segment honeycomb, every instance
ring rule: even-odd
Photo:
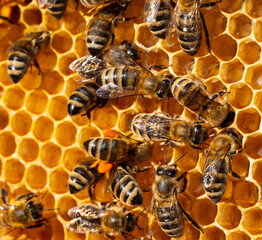
[[[74,195],[70,195],[68,189],[68,176],[78,161],[87,156],[82,143],[90,138],[102,136],[103,129],[116,129],[125,134],[129,133],[128,122],[138,112],[150,113],[158,109],[171,115],[177,114],[196,121],[197,116],[186,110],[174,99],[164,100],[160,102],[154,99],[128,97],[119,99],[112,99],[102,108],[97,108],[92,111],[90,120],[85,116],[80,115],[69,117],[67,110],[67,101],[72,92],[80,85],[77,81],[78,75],[67,67],[75,59],[84,56],[87,52],[84,33],[89,17],[83,15],[87,10],[80,3],[77,9],[75,1],[69,0],[65,14],[60,20],[53,18],[45,8],[41,9],[36,1],[14,1],[0,3],[0,15],[20,18],[18,25],[1,20],[0,27],[0,187],[6,187],[9,200],[30,192],[39,193],[38,200],[47,189],[50,189],[43,201],[45,209],[58,209],[54,211],[45,211],[44,216],[48,221],[47,226],[31,229],[19,229],[3,236],[2,239],[35,239],[39,240],[86,239],[106,239],[104,235],[88,234],[78,234],[68,231],[65,226],[69,219],[66,213],[68,209],[90,199],[86,189]],[[152,35],[142,18],[144,0],[131,0],[128,13],[133,18],[129,21],[118,23],[114,29],[115,35],[115,44],[119,44],[123,40],[134,41],[144,52],[144,62],[146,66],[154,64],[169,66],[169,71],[176,75],[185,75],[189,72],[202,80],[211,94],[215,93],[224,88],[228,88],[227,99],[236,113],[236,117],[232,127],[236,127],[243,136],[243,153],[233,156],[232,169],[241,176],[240,180],[229,177],[225,194],[219,203],[215,204],[207,198],[201,185],[201,173],[206,155],[201,151],[186,147],[167,148],[167,160],[176,159],[186,151],[189,153],[177,164],[180,172],[187,171],[188,184],[185,193],[179,195],[179,201],[183,207],[203,228],[205,235],[196,230],[189,222],[185,221],[185,232],[182,239],[193,240],[251,240],[262,240],[262,230],[261,188],[262,182],[262,140],[261,127],[262,105],[262,59],[261,55],[262,39],[262,2],[258,0],[225,0],[213,7],[201,9],[205,19],[210,38],[212,55],[210,55],[204,38],[198,53],[193,57],[187,55],[181,50],[177,40],[176,32],[172,32],[165,40],[160,40]],[[41,73],[33,66],[18,84],[13,84],[7,74],[7,48],[22,35],[23,30],[34,25],[41,25],[51,33],[51,42],[49,46],[41,50],[37,58],[41,69]],[[113,200],[105,190],[107,180],[105,175],[94,188],[94,196],[97,201]],[[142,186],[151,186],[154,179],[153,167],[149,172],[137,173],[136,178]],[[161,145],[154,143],[150,162],[157,164],[164,161]],[[144,205],[134,211],[137,215],[140,210],[149,206],[152,196],[152,191],[144,193]],[[157,225],[153,239],[169,239]],[[136,228],[132,234],[136,237],[144,236],[143,231]],[[146,214],[142,214],[137,222],[142,229]],[[146,162],[138,165],[143,166],[150,163]]]

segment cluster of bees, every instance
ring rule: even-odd
[[[220,92],[212,96],[208,94],[205,85],[199,80],[186,77],[167,74],[161,77],[152,73],[150,69],[155,68],[160,68],[164,66],[152,66],[148,69],[140,63],[140,52],[135,44],[123,40],[122,45],[113,46],[113,27],[116,22],[126,20],[121,13],[128,7],[129,1],[123,0],[80,0],[81,4],[92,9],[87,12],[92,18],[88,26],[86,43],[90,54],[71,62],[70,69],[77,72],[81,76],[83,84],[73,92],[68,101],[68,112],[70,116],[84,113],[90,118],[91,111],[97,107],[101,108],[106,104],[108,99],[130,96],[142,96],[146,98],[156,98],[160,100],[173,97],[186,108],[199,116],[199,121],[192,122],[179,116],[171,117],[165,113],[156,112],[148,114],[141,113],[133,117],[130,121],[131,134],[127,136],[113,132],[108,137],[87,139],[83,145],[90,156],[77,164],[71,173],[68,184],[70,193],[74,194],[88,187],[91,197],[93,188],[103,174],[109,173],[107,189],[116,200],[111,203],[87,203],[70,209],[68,214],[72,219],[68,225],[68,229],[74,232],[83,233],[93,232],[104,233],[111,238],[121,233],[126,239],[126,234],[132,232],[137,224],[138,217],[128,210],[121,204],[136,207],[143,204],[143,191],[132,175],[136,172],[147,171],[148,168],[138,169],[135,164],[146,160],[153,141],[160,142],[165,146],[175,147],[189,145],[193,148],[201,150],[209,138],[209,130],[218,127],[224,128],[211,140],[209,147],[205,151],[207,155],[203,171],[203,186],[207,195],[214,203],[218,203],[223,196],[226,186],[228,173],[232,173],[233,177],[240,178],[231,168],[231,162],[232,156],[242,151],[242,137],[235,129],[227,127],[234,121],[234,112],[230,109],[230,105],[221,98],[225,91]],[[170,0],[146,0],[145,5],[144,18],[151,32],[158,38],[165,39],[171,26],[175,27],[181,48],[188,54],[192,56],[196,54],[201,44],[203,25],[208,47],[209,43],[208,33],[200,8],[213,6],[221,1],[202,4],[197,0],[179,0],[175,3]],[[184,224],[183,215],[198,229],[203,232],[201,228],[182,207],[178,200],[177,196],[186,190],[186,171],[179,176],[176,163],[167,163],[158,165],[155,172],[155,180],[152,187],[153,197],[149,208],[145,210],[147,215],[153,212],[162,230],[170,237],[179,238],[184,234]],[[23,77],[32,63],[40,70],[36,57],[37,53],[50,42],[50,33],[46,31],[29,33],[11,46],[8,58],[7,70],[10,77],[14,83],[18,83]],[[6,191],[3,187],[0,225],[9,228],[32,228],[41,226],[45,224],[42,215],[44,209],[42,203],[43,196],[39,203],[32,200],[36,195],[32,193],[18,197],[17,205],[8,205]],[[67,5],[67,0],[43,0],[38,2],[41,7],[45,5],[52,15],[58,19],[62,17]],[[152,226],[148,226],[147,237],[152,238],[153,231]]]

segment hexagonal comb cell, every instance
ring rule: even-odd
[[[76,133],[77,132],[76,128],[72,123],[68,121],[65,121],[63,122],[57,126],[56,130],[55,137],[58,143],[64,146],[68,146],[72,145],[75,141]]]
[[[66,169],[70,171],[74,170],[73,169],[81,159],[83,159],[86,155],[84,151],[78,148],[69,148],[67,149],[66,149],[63,155],[63,164]]]
[[[16,148],[16,144],[14,136],[9,132],[2,132],[0,135],[0,154],[1,154],[6,157],[11,155],[15,152]]]
[[[29,25],[37,25],[41,24],[42,20],[42,18],[41,11],[37,8],[36,8],[32,7],[34,8],[29,8],[24,10],[23,14],[23,18],[25,22]]]
[[[218,207],[217,221],[221,227],[228,229],[232,229],[236,228],[239,224],[242,216],[241,212],[237,207],[236,205],[230,203],[228,204],[220,204]]]
[[[19,86],[15,86],[6,90],[5,95],[4,93],[3,101],[7,107],[13,110],[17,110],[23,106],[25,97],[25,93]]]
[[[66,187],[68,183],[68,173],[62,168],[60,167],[58,168],[49,174],[49,186],[52,191],[58,194],[64,193],[68,191],[68,188]]]
[[[35,120],[33,128],[33,133],[36,138],[41,141],[45,141],[51,138],[54,130],[54,124],[50,118],[44,116],[40,116],[39,118]]]
[[[262,22],[261,20],[257,20],[255,23],[253,30],[254,31],[254,35],[256,39],[258,42],[262,42]]]
[[[137,38],[138,43],[142,44],[144,47],[148,48],[153,46],[158,42],[158,38],[153,35],[150,31],[147,25],[142,25],[144,26],[139,27],[139,29],[137,29],[138,33]]]
[[[255,134],[247,136],[247,138],[245,142],[245,151],[250,157],[254,159],[261,158],[262,158],[262,138],[261,134]]]
[[[37,142],[33,139],[29,138],[24,138],[20,144],[19,145],[18,149],[18,153],[23,160],[27,162],[30,162],[36,160],[38,156],[39,151],[39,147]]]
[[[6,161],[4,169],[4,175],[6,180],[11,183],[20,183],[23,178],[25,170],[25,168],[21,162],[19,160],[11,158]]]
[[[37,60],[38,62],[41,67],[41,71],[44,73],[48,73],[54,69],[56,65],[57,61],[57,57],[54,51],[49,47],[46,47],[40,51],[37,57]]]
[[[125,22],[120,22],[115,26],[113,31],[114,31],[115,36],[114,43],[115,45],[122,44],[120,43],[124,40],[130,41],[128,42],[133,42],[135,35],[135,30],[132,22],[128,21],[123,21]]]
[[[101,108],[95,108],[93,112],[93,117],[92,121],[94,122],[96,126],[102,129],[108,129],[112,128],[116,125],[118,117],[118,113],[117,112],[112,106],[108,106],[108,103],[105,107]],[[106,116],[107,116],[107,118],[103,117]]]
[[[252,175],[253,179],[259,183],[261,186],[262,184],[262,177],[261,173],[262,169],[262,161],[258,161],[254,162],[254,163],[252,167]]]
[[[168,66],[169,62],[169,58],[167,54],[162,50],[159,48],[155,48],[151,50],[150,50],[146,56],[147,62],[147,64],[149,67],[153,65],[161,65],[169,67]]]
[[[54,34],[52,39],[52,43],[51,43],[53,48],[59,53],[64,53],[68,51],[72,48],[73,42],[71,36],[65,31],[61,31],[59,32]]]
[[[58,64],[59,70],[60,70],[62,74],[67,76],[73,73],[73,72],[74,71],[70,70],[69,65],[77,58],[75,54],[73,53],[68,53],[59,58]]]
[[[0,122],[0,130],[4,129],[8,124],[9,120],[9,115],[7,111],[1,106],[0,107],[0,117],[1,115]]]
[[[246,40],[246,41],[241,42],[239,46],[239,50],[238,55],[242,61],[243,62],[246,64],[252,64],[256,62],[260,59],[261,49],[261,47],[254,41],[250,40]]]
[[[129,126],[131,119],[138,113],[132,109],[131,109],[129,110],[128,110],[120,114],[119,118],[118,125],[119,130],[125,134],[129,134],[130,132],[130,128]]]
[[[62,153],[62,151],[60,147],[55,144],[51,142],[47,142],[46,144],[42,146],[41,151],[40,158],[42,163],[46,165],[47,167],[51,168],[57,166],[60,162],[61,157]]]
[[[262,91],[258,91],[255,95],[254,101],[254,105],[258,108],[261,113],[262,111]]]
[[[62,96],[54,96],[49,102],[49,107],[48,109],[50,114],[53,118],[53,119],[57,121],[61,120],[67,116],[68,115],[67,108],[67,103],[68,99],[66,97]]]
[[[229,31],[232,36],[238,39],[240,39],[246,37],[250,35],[252,31],[252,24],[251,19],[247,16],[243,14],[234,14],[229,20]]]
[[[194,58],[190,56],[183,52],[178,52],[172,57],[171,62],[171,66],[175,74],[179,76],[181,75],[185,75],[192,70],[194,63]]]
[[[242,0],[229,0],[225,1],[222,1],[220,4],[220,6],[221,10],[227,13],[233,13],[241,9],[243,2]]]
[[[68,215],[68,213],[67,215],[69,209],[76,206],[77,204],[75,200],[70,196],[65,196],[61,198],[58,201],[57,206],[59,209],[59,214],[65,221],[69,221],[70,219]]]
[[[186,192],[190,197],[195,198],[196,198],[204,194],[204,189],[202,187],[202,174],[197,171],[191,171],[187,174],[187,178],[188,184],[187,182]]]
[[[242,225],[249,233],[254,234],[261,234],[262,232],[261,226],[262,222],[262,212],[261,208],[257,207],[255,207],[253,208],[247,209],[247,210],[243,212],[242,223]]]
[[[238,84],[231,85],[229,89],[228,88],[229,93],[228,96],[230,103],[233,106],[240,109],[243,108],[248,107],[251,102],[253,97],[253,93],[252,91],[246,84],[242,83],[238,83]]]
[[[27,98],[26,106],[28,111],[35,114],[40,114],[44,112],[46,108],[48,102],[48,98],[44,92],[45,91],[40,90],[36,90],[32,92]]]
[[[257,18],[262,16],[262,3],[260,2],[255,1],[257,0],[250,0],[246,2],[245,7],[247,14],[254,18]]]
[[[251,240],[251,239],[246,233],[239,231],[235,231],[230,233],[229,234],[227,239],[230,240]]]
[[[207,56],[202,58],[201,58],[197,60],[195,65],[197,74],[200,78],[205,78],[203,79],[209,78],[218,74],[219,72],[219,67],[220,65],[218,59],[213,56]]]
[[[85,127],[83,128],[82,128],[78,136],[78,141],[77,141],[80,147],[83,147],[83,143],[87,140],[93,137],[100,137],[101,134],[100,133],[97,128],[93,127]]]
[[[40,189],[44,188],[47,182],[47,174],[46,170],[42,167],[37,165],[30,165],[26,172],[26,181],[29,186],[34,189]]]
[[[246,83],[247,83],[255,90],[261,89],[262,87],[262,65],[258,64],[260,65],[255,65],[251,67],[248,68],[246,74],[245,79]]]
[[[42,88],[50,94],[55,94],[59,93],[63,90],[64,84],[64,80],[62,76],[56,71],[48,73],[43,77],[42,84]]]
[[[86,26],[85,19],[79,12],[72,12],[74,13],[69,13],[64,16],[64,21],[65,27],[71,34],[75,35],[82,32]],[[74,21],[71,20],[74,19]]]
[[[205,235],[205,236],[202,234],[199,239],[202,240],[225,240],[226,238],[225,233],[219,228],[215,226],[210,226],[212,227],[208,227],[204,229]]]

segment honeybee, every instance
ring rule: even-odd
[[[155,36],[159,38],[164,39],[167,37],[169,30],[169,26],[171,18],[171,12],[170,5],[172,1],[170,0],[146,0],[145,2],[144,15],[145,22],[146,22],[150,30]]]
[[[57,19],[59,19],[63,16],[67,6],[67,0],[38,0],[40,8],[46,6],[48,11],[51,15]]]
[[[204,89],[198,84],[194,81],[188,78],[182,77],[175,77],[171,83],[171,91],[175,99],[176,99],[183,105],[190,110],[196,113],[201,117],[207,120],[214,128],[219,126],[224,127],[229,126],[233,122],[235,114],[234,112],[230,111],[230,105],[224,102],[220,103],[216,101],[214,101],[220,94],[224,93],[223,91],[218,94],[216,94],[210,98],[207,93],[205,88]]]
[[[20,228],[33,228],[40,227],[45,224],[43,222],[47,220],[41,217],[44,209],[42,201],[45,196],[47,192],[41,198],[40,202],[36,202],[31,199],[37,196],[33,192],[26,195],[22,195],[17,198],[17,202],[13,205],[9,205],[7,202],[7,193],[5,189],[6,188],[2,188],[1,193],[2,197],[1,198],[4,204],[0,206],[0,227],[5,228],[11,228],[15,229]]]
[[[29,32],[25,37],[18,39],[14,44],[13,43],[9,49],[10,52],[8,56],[8,61],[7,66],[8,70],[8,74],[14,83],[16,83],[21,80],[26,73],[31,61],[33,61],[35,66],[40,70],[40,67],[38,63],[35,58],[39,50],[44,47],[48,45],[50,41],[50,36],[49,32],[43,31],[39,32]]]
[[[71,116],[79,114],[85,111],[88,118],[90,119],[90,113],[97,105],[101,108],[106,104],[107,100],[99,98],[96,94],[96,91],[98,88],[97,84],[93,82],[87,82],[85,85],[78,88],[73,92],[69,98],[69,100],[67,106],[69,115]]]
[[[112,23],[120,20],[124,18],[118,17],[118,16],[120,12],[128,6],[128,2],[124,2],[123,6],[118,2],[110,2],[108,3],[96,8],[96,12],[94,13],[93,17],[88,26],[87,35],[87,48],[90,53],[92,56],[96,56],[100,54],[106,47],[110,41],[111,40],[113,39],[112,24]]]
[[[219,202],[223,196],[225,191],[227,180],[227,175],[229,171],[235,178],[240,178],[240,176],[234,172],[233,172],[231,168],[231,164],[232,156],[242,151],[242,140],[238,132],[233,128],[227,128],[223,130],[211,141],[209,149],[206,152],[207,155],[203,171],[203,179],[202,179],[205,191],[208,197],[215,203]]]
[[[124,237],[128,233],[132,232],[137,224],[137,219],[132,212],[128,211],[122,206],[117,205],[113,206],[114,202],[105,206],[90,204],[89,203],[85,204],[69,209],[68,216],[73,219],[68,223],[67,227],[70,231],[78,233],[84,233],[95,232],[100,234],[104,233],[107,237],[111,238],[118,235],[121,233]]]
[[[143,204],[143,196],[141,188],[131,174],[134,172],[139,171],[136,168],[126,164],[122,163],[122,164],[116,166],[116,168],[109,180],[109,190],[114,197],[119,200],[123,203],[129,206],[138,206]]]
[[[153,197],[149,207],[147,215],[148,215],[149,211],[153,211],[157,218],[158,223],[163,231],[169,236],[173,238],[179,238],[183,236],[184,230],[184,224],[183,215],[199,230],[202,232],[201,228],[182,207],[178,201],[177,195],[185,191],[187,182],[186,177],[186,172],[181,175],[182,176],[177,177],[177,173],[178,173],[176,165],[167,165],[158,166],[156,172],[156,176],[155,181],[153,185]],[[146,221],[146,232],[148,238],[152,239],[153,230],[151,225],[148,229],[148,221]],[[182,189],[179,183],[180,179],[184,179],[184,185]]]
[[[210,50],[209,36],[207,28],[202,14],[199,8],[213,6],[218,3],[222,1],[222,0],[217,1],[203,4],[200,4],[200,0],[178,0],[174,12],[174,24],[176,28],[178,36],[178,40],[183,51],[192,56],[196,54],[200,48],[201,44],[202,36],[202,23],[206,38],[206,42],[209,49]]]
[[[208,137],[207,130],[200,122],[191,123],[187,121],[181,119],[177,116],[176,118],[172,118],[167,114],[158,113],[154,114],[138,114],[131,120],[130,124],[130,128],[132,133],[146,140],[163,141],[167,144],[174,145],[184,145],[189,144],[193,148],[199,148],[199,145],[203,144]]]
[[[148,155],[150,150],[150,144],[146,142],[144,143],[132,139],[102,138],[96,137],[98,138],[91,138],[84,142],[84,146],[89,155],[96,158],[106,162],[116,163],[120,163],[126,161],[142,162]]]
[[[118,66],[120,67],[109,68],[102,71],[100,73],[95,79],[95,81],[100,87],[96,92],[97,95],[102,98],[115,98],[129,96],[134,96],[141,95],[144,97],[153,98],[157,98],[162,99],[168,96],[170,92],[170,79],[173,78],[169,75],[165,75],[163,79],[160,79],[160,77],[155,76],[149,71],[142,67],[138,66]]]
[[[89,8],[102,5],[110,2],[113,3],[111,2],[115,2],[122,6],[125,6],[127,1],[125,0],[80,0],[80,1],[85,7]]]
[[[71,173],[69,177],[69,181],[68,182],[70,194],[74,194],[79,192],[85,188],[89,188],[89,195],[92,196],[91,192],[91,186],[94,186],[101,176],[103,174],[100,174],[97,170],[97,166],[94,167],[92,166],[95,160],[92,157],[84,159],[82,161],[77,164]]]
[[[72,71],[77,71],[80,76],[85,79],[92,79],[96,77],[100,72],[100,71],[105,69],[106,67],[110,67],[120,65],[136,65],[137,63],[136,61],[140,59],[138,48],[136,44],[124,41],[120,45],[116,46],[112,46],[108,49],[98,56],[93,57],[89,55],[77,59],[70,64],[69,67]]]

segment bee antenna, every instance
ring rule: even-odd
[[[147,209],[143,209],[138,215],[136,218],[136,221],[140,216],[140,215]]]
[[[43,195],[41,199],[40,200],[40,204],[44,198],[49,190],[47,190]]]
[[[166,151],[165,146],[166,146],[165,144],[163,149],[164,153],[164,159],[167,166],[166,155]]]
[[[180,160],[188,153],[186,152],[181,156],[172,164],[171,165],[171,166],[174,165]]]
[[[43,209],[43,211],[49,211],[56,210],[60,210],[60,208],[55,208],[53,209]]]

